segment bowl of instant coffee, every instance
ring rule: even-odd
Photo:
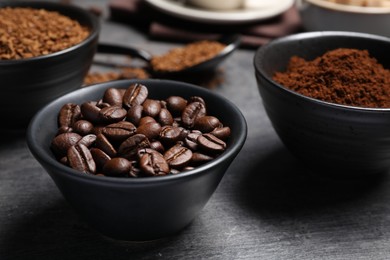
[[[27,141],[30,151],[51,177],[65,198],[91,227],[109,237],[122,240],[151,240],[174,234],[189,224],[201,211],[216,189],[225,173],[244,144],[247,134],[247,127],[245,119],[240,111],[232,102],[212,91],[198,86],[176,81],[152,79],[138,80],[114,80],[74,91],[55,100],[44,107],[34,116],[27,131]]]
[[[1,125],[0,130],[9,131],[20,130],[25,131],[31,118],[41,107],[58,97],[80,87],[90,67],[96,49],[100,25],[97,17],[88,11],[73,5],[57,3],[33,1],[26,2],[10,1],[1,1],[0,6],[0,81],[2,85],[0,91],[1,120],[8,123]]]
[[[362,33],[329,31],[327,32],[309,32],[283,37],[259,48],[254,58],[255,75],[263,104],[272,124],[283,143],[300,161],[314,172],[347,176],[387,172],[390,166],[390,70],[390,38]]]

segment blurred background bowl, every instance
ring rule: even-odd
[[[296,55],[308,60],[312,60],[330,50],[342,47],[347,48],[365,49],[386,68],[390,69],[390,38],[361,33],[345,32],[329,32],[312,32],[302,33],[277,39],[258,49],[254,58],[254,67],[259,91],[262,101],[272,125],[287,148],[304,164],[309,166],[315,172],[323,172],[347,175],[360,174],[368,174],[386,171],[390,166],[390,108],[365,108],[348,106],[325,102],[299,94],[286,88],[272,79],[275,72],[282,72],[286,71],[290,57]]]
[[[78,21],[82,25],[87,27],[91,30],[88,37],[80,43],[69,48],[50,54],[31,58],[8,60],[0,60],[0,80],[1,84],[0,95],[0,108],[2,112],[0,116],[0,120],[3,122],[0,127],[2,131],[10,131],[18,130],[25,131],[31,118],[39,109],[52,100],[80,87],[91,65],[94,54],[96,50],[100,27],[99,21],[97,17],[88,11],[76,6],[58,3],[31,1],[27,2],[7,1],[0,2],[0,8],[5,7],[30,7],[36,9],[44,9],[50,11],[54,11]]]
[[[163,237],[177,232],[189,224],[200,212],[212,195],[223,177],[227,169],[243,146],[247,135],[247,127],[245,119],[237,107],[227,99],[204,88],[181,82],[165,80],[147,79],[149,80],[122,80],[98,84],[74,91],[53,101],[38,112],[31,122],[27,134],[27,143],[32,154],[49,174],[66,199],[90,226],[107,236],[118,239],[127,240],[148,240]],[[187,98],[194,96],[200,96],[205,100],[208,110],[208,114],[218,117],[223,124],[231,128],[231,134],[227,142],[227,149],[215,159],[192,170],[173,175],[154,177],[126,178],[112,177],[103,177],[90,174],[82,174],[57,161],[50,149],[50,144],[58,129],[57,120],[58,112],[63,105],[68,102],[80,104],[86,101],[99,100],[108,87],[127,88],[133,83],[141,83],[149,89],[149,98],[156,99],[165,99],[173,94]]]
[[[324,0],[299,0],[297,3],[299,12],[302,20],[303,26],[306,31],[347,31],[369,33],[390,37],[390,5],[379,7],[360,6],[347,4],[341,4]],[[389,0],[383,0],[382,3],[389,3]]]

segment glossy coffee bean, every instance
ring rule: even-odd
[[[168,109],[164,108],[163,107],[160,111],[160,113],[158,115],[157,120],[160,124],[162,126],[168,125],[172,125],[174,121],[172,114],[170,113]]]
[[[142,105],[136,104],[135,104],[128,109],[127,114],[126,120],[132,123],[137,126],[140,124],[140,121],[142,117],[143,107]]]
[[[121,121],[116,123],[110,124],[103,128],[102,133],[110,140],[116,142],[121,142],[123,141],[135,133],[136,129],[136,128],[132,123],[125,121]]]
[[[98,134],[95,142],[95,146],[105,152],[108,156],[113,157],[115,157],[117,153],[116,149],[115,148],[111,143],[105,136],[104,134]]]
[[[58,123],[59,127],[64,127],[64,126],[68,127],[72,127],[75,122],[81,118],[81,110],[79,105],[70,103],[67,103],[61,107],[58,117]]]
[[[149,116],[154,117],[158,115],[160,113],[161,109],[161,103],[157,100],[151,99],[147,99],[143,102],[142,107],[143,105],[143,113],[145,116]]]
[[[125,89],[109,88],[104,92],[103,98],[103,102],[110,104],[112,106],[122,106],[123,97],[125,92]]]
[[[189,131],[181,127],[169,126],[166,126],[162,127],[159,133],[159,140],[165,144],[170,145],[171,145],[179,141],[181,141],[185,139],[188,134]]]
[[[171,96],[166,99],[166,108],[171,112],[173,116],[178,116],[182,114],[182,112],[187,105],[188,101],[182,97],[178,96]]]
[[[214,129],[209,133],[211,134],[222,140],[227,140],[231,133],[231,131],[230,127],[218,127]]]
[[[95,173],[96,171],[96,166],[95,161],[94,161],[90,151],[85,145],[81,144],[76,144],[68,149],[67,155],[68,163],[70,167],[81,172],[86,173]]]
[[[198,137],[197,141],[199,145],[203,150],[208,151],[214,153],[219,153],[225,150],[226,148],[226,143],[220,139],[213,135],[208,133],[209,134],[203,134]]]
[[[154,139],[158,137],[161,130],[161,126],[159,123],[155,122],[148,122],[150,123],[142,124],[137,128],[136,133],[139,134],[145,135],[149,140]]]
[[[195,130],[193,130],[187,135],[184,141],[187,147],[188,147],[193,151],[199,150],[198,149],[198,144],[197,140],[198,138],[202,133],[202,132]]]
[[[82,137],[82,136],[76,133],[71,132],[69,133],[65,133],[58,135],[52,140],[51,144],[51,148],[53,152],[57,157],[61,157],[65,156],[69,148],[77,143]]]
[[[200,165],[210,161],[214,159],[214,157],[206,154],[197,152],[193,152],[191,161],[191,165]]]
[[[109,156],[104,152],[100,149],[95,147],[92,147],[90,150],[92,156],[96,164],[97,170],[101,171],[103,167],[107,161],[111,160],[111,157]]]
[[[80,135],[84,135],[91,134],[93,130],[94,127],[92,123],[86,120],[77,120],[73,125],[73,131],[80,134]]]
[[[76,143],[78,144],[82,144],[86,146],[86,147],[90,147],[93,146],[97,138],[97,136],[93,134],[89,134],[84,136]]]
[[[100,108],[96,106],[96,102],[92,101],[88,101],[90,102],[85,102],[80,106],[81,112],[84,118],[89,121],[93,123],[97,123],[100,121],[99,114],[101,108]]]
[[[119,156],[121,156],[127,159],[132,160],[135,158],[139,149],[148,148],[150,147],[150,143],[148,138],[145,135],[141,134],[134,134],[128,138],[119,146],[118,151]]]
[[[139,153],[139,166],[143,174],[147,176],[160,176],[167,175],[170,171],[169,165],[162,154],[152,149],[142,149]]]
[[[102,170],[107,176],[119,177],[122,176],[128,176],[131,170],[132,166],[131,162],[127,159],[118,157],[119,158],[113,158],[105,163]]]
[[[201,132],[206,133],[210,132],[216,128],[221,126],[222,125],[218,118],[217,118],[213,116],[206,116],[199,117],[195,119],[194,125],[194,129],[200,130]]]
[[[100,122],[107,123],[113,123],[121,121],[125,118],[127,114],[127,110],[123,109],[122,107],[116,106],[108,106],[110,107],[105,107],[100,110],[98,117],[99,115]]]
[[[181,144],[176,144],[169,149],[164,153],[164,157],[170,167],[178,169],[185,167],[191,160],[192,156],[192,151],[186,147],[185,147]]]
[[[133,105],[137,104],[141,106],[146,99],[148,95],[148,90],[145,85],[140,84],[136,83],[127,88],[126,90],[123,97],[123,104],[129,108]]]
[[[196,120],[198,118],[202,117],[206,115],[206,108],[204,104],[200,102],[193,102],[189,104],[188,104],[183,111],[181,116],[182,122],[185,127],[191,128],[193,127]]]

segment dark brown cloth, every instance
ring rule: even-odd
[[[181,42],[187,42],[205,39],[214,39],[222,34],[231,33],[237,33],[241,35],[241,47],[256,48],[268,42],[273,39],[301,31],[301,23],[300,18],[295,6],[293,6],[283,13],[272,18],[256,22],[227,25],[212,24],[199,22],[190,21],[165,14],[156,10],[146,2],[142,0],[112,0],[109,2],[110,16],[110,20],[126,23],[143,31],[151,38],[161,40]]]

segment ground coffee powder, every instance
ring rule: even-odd
[[[81,42],[89,35],[89,30],[81,25],[76,21],[57,12],[40,9],[35,9],[27,7],[5,7],[0,9],[0,60],[7,60],[28,58],[50,54],[68,48]]]
[[[296,56],[291,57],[286,71],[275,73],[273,79],[284,86],[301,94],[324,101],[340,104],[363,107],[390,108],[390,70],[384,68],[375,58],[371,57],[367,50],[363,50],[343,48],[333,50],[329,51],[311,61],[307,61],[300,57]]]

